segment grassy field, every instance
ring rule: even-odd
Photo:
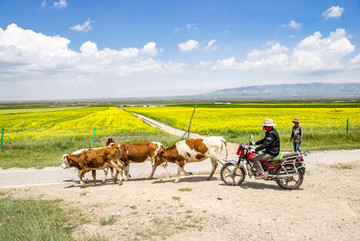
[[[11,199],[7,197],[0,198],[0,240],[31,240],[35,241],[40,240],[48,240],[71,241],[76,240],[70,236],[72,230],[78,226],[90,222],[86,218],[80,211],[67,209],[65,210],[60,208],[60,204],[64,202],[61,200],[45,201],[47,200],[31,200]],[[108,240],[101,235],[92,235],[94,236],[84,237],[80,240]]]
[[[117,107],[74,107],[54,108],[0,109],[0,127],[5,129],[3,148],[0,152],[0,167],[4,168],[17,167],[25,168],[32,167],[42,168],[48,166],[60,166],[61,155],[91,146],[94,127],[96,127],[96,133],[93,147],[104,147],[108,136],[112,136],[116,143],[127,143],[149,141],[160,141],[167,147],[180,139],[148,125],[132,115],[128,111],[136,112],[186,131],[194,106],[185,105],[180,106],[156,107],[152,108],[138,107],[126,107],[124,111]],[[359,103],[305,103],[297,104],[291,103],[259,104],[248,104],[216,105],[198,105],[192,123],[191,132],[207,135],[216,135],[225,137],[229,141],[238,143],[247,142],[252,133],[257,141],[264,136],[261,125],[266,118],[273,118],[281,138],[281,151],[292,151],[292,144],[289,140],[294,118],[300,118],[301,124],[304,129],[304,141],[301,146],[302,150],[314,151],[323,150],[355,149],[360,148],[360,112]],[[346,134],[347,120],[349,118],[349,134]]]
[[[166,144],[177,139],[158,129],[145,124],[141,120],[122,110],[117,107],[92,107],[90,108],[50,108],[40,109],[0,110],[0,127],[5,129],[3,148],[0,152],[0,167],[4,168],[15,167],[32,167],[59,166],[61,163],[61,158],[63,154],[70,153],[83,148],[90,148],[94,129],[96,126],[96,133],[93,147],[104,147],[108,136],[112,136],[116,143],[125,143],[149,141],[159,141]]]
[[[258,140],[264,136],[261,125],[266,118],[273,119],[281,138],[281,147],[282,151],[291,151],[293,144],[289,142],[291,131],[293,126],[292,119],[299,118],[304,131],[304,141],[301,147],[309,151],[322,150],[355,149],[360,147],[360,112],[359,103],[337,103],[319,104],[315,103],[287,104],[244,104],[222,105],[199,105],[196,109],[194,117],[192,121],[191,132],[207,135],[217,135],[225,137],[228,141],[237,142],[247,142],[251,133],[255,136],[254,140]],[[126,110],[138,113],[168,124],[178,129],[187,130],[194,106],[168,106],[170,107],[147,108],[138,107],[126,108]],[[349,134],[346,134],[347,124],[347,119],[349,119]]]

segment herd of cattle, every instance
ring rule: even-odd
[[[208,179],[211,179],[217,167],[219,161],[222,165],[226,162],[228,154],[227,147],[227,143],[223,137],[214,137],[209,137],[194,139],[183,140],[176,143],[172,146],[166,149],[160,142],[151,142],[127,144],[113,144],[108,147],[103,148],[83,149],[70,154],[63,155],[61,168],[67,168],[74,167],[78,169],[78,175],[80,179],[80,184],[85,186],[83,177],[86,172],[92,171],[92,175],[94,179],[94,184],[96,184],[96,170],[104,170],[104,179],[101,181],[105,182],[107,177],[108,167],[116,171],[115,176],[112,171],[112,176],[116,184],[120,173],[119,184],[122,185],[124,171],[126,176],[125,180],[129,180],[129,167],[130,163],[141,163],[148,159],[151,159],[152,170],[149,179],[152,178],[157,167],[161,165],[166,169],[170,178],[170,173],[166,162],[174,163],[178,165],[178,176],[174,182],[179,182],[181,171],[190,176],[191,173],[184,170],[185,163],[202,161],[209,158],[212,164],[212,169]]]

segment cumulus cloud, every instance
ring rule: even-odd
[[[54,2],[54,7],[59,8],[60,9],[68,7],[66,6],[68,5],[66,0],[59,0],[58,2]]]
[[[300,71],[310,73],[316,71],[337,71],[342,70],[346,67],[343,62],[343,58],[353,52],[355,48],[348,39],[344,29],[338,29],[334,32],[331,32],[329,37],[323,37],[320,32],[316,32],[312,35],[307,37],[300,42],[291,50],[279,43],[268,43],[265,49],[256,49],[248,53],[246,60],[242,62],[236,62],[234,57],[227,59],[217,61],[212,67],[213,70],[223,69],[246,70],[272,71],[281,72]],[[353,64],[355,67],[358,60],[354,58]]]
[[[333,6],[331,7],[322,13],[322,15],[327,21],[330,18],[340,18],[344,11],[344,8],[343,8],[339,6]]]
[[[70,29],[75,31],[86,32],[92,29],[91,23],[95,23],[95,21],[90,19],[90,17],[85,23],[81,25],[79,24],[72,27],[70,27]]]
[[[299,23],[294,20],[291,20],[293,21],[289,21],[291,22],[282,26],[284,27],[288,27],[296,29],[301,29],[302,27],[302,23]]]
[[[360,70],[360,54],[350,60],[350,64],[349,68],[353,70]]]
[[[123,48],[118,50],[107,48],[99,50],[95,42],[88,41],[82,44],[79,52],[69,49],[70,40],[59,36],[48,36],[29,30],[25,30],[19,27],[15,24],[11,24],[4,30],[0,28],[0,77],[10,73],[13,79],[22,75],[21,79],[26,79],[37,78],[41,75],[50,75],[57,76],[65,74],[67,79],[76,79],[81,75],[89,77],[89,74],[94,74],[114,76],[129,76],[138,73],[151,72],[153,73],[166,74],[174,72],[182,72],[184,67],[182,63],[163,62],[150,58],[158,53],[155,42],[146,43],[142,48]],[[4,69],[4,66],[11,65],[12,69]]]
[[[178,44],[179,50],[182,51],[189,51],[197,49],[199,47],[199,43],[195,40],[191,39],[186,42],[185,42]]]
[[[140,51],[142,54],[147,55],[152,57],[157,55],[158,53],[158,51],[156,47],[156,43],[154,42],[150,42],[146,44]]]

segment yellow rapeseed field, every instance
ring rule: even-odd
[[[89,108],[76,108],[46,109],[24,110],[6,110],[0,111],[0,129],[5,127],[5,139],[7,144],[19,141],[26,141],[31,142],[37,140],[44,140],[56,138],[67,137],[92,136],[94,128],[96,126],[96,136],[124,135],[140,135],[161,132],[157,129],[149,126],[145,124],[139,119],[124,111],[116,107],[91,107]]]
[[[298,117],[308,136],[314,133],[325,133],[340,132],[345,133],[347,125],[347,119],[349,119],[350,126],[350,130],[356,130],[360,129],[360,108],[325,108],[325,106],[306,108],[285,108],[259,107],[249,107],[248,105],[242,109],[240,104],[233,109],[231,104],[228,108],[222,108],[200,107],[196,109],[194,117],[192,121],[191,132],[207,135],[220,135],[230,137],[235,137],[241,135],[255,134],[261,132],[264,119],[270,118],[277,124],[276,128],[280,134],[287,135],[290,133],[293,125],[292,120]],[[126,108],[126,110],[140,113],[185,131],[187,130],[194,107],[185,107],[177,106],[175,107],[168,107],[146,108],[138,107]]]

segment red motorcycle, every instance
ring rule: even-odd
[[[272,159],[260,161],[266,175],[264,179],[267,180],[274,180],[282,189],[295,189],[299,188],[303,181],[303,177],[305,174],[304,156],[309,154],[309,152],[302,154],[296,152],[292,153],[281,153]],[[232,160],[227,161],[220,171],[221,179],[228,185],[233,185],[231,186],[239,185],[244,181],[246,172],[250,178],[256,175],[256,170],[253,164],[253,158],[263,153],[261,152],[254,152],[255,148],[251,146],[251,142],[249,141],[248,145],[240,144],[237,153],[239,157],[238,161]],[[252,139],[253,135],[249,138]]]

